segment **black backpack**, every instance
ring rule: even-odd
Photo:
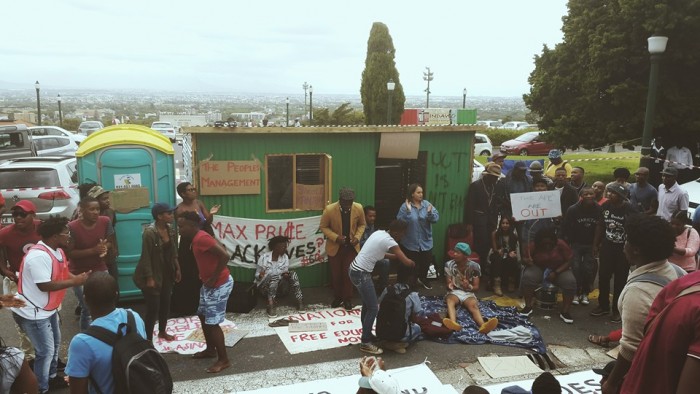
[[[140,336],[137,330],[134,316],[131,311],[127,311],[127,323],[121,323],[116,333],[101,327],[92,325],[84,333],[93,337],[113,347],[112,358],[112,371],[115,387],[115,393],[134,394],[142,393],[155,394],[170,394],[173,390],[173,381],[166,362],[153,346],[152,342]],[[93,380],[91,381],[97,390],[102,393]],[[126,334],[122,334],[123,327],[126,327]]]
[[[399,341],[405,336],[408,325],[406,318],[406,298],[411,292],[410,287],[398,293],[396,286],[388,286],[386,289],[387,293],[384,297],[380,305],[376,323],[376,333],[378,338],[382,340]]]

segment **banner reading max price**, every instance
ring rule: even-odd
[[[321,216],[276,220],[248,219],[215,215],[212,225],[217,239],[221,241],[231,255],[230,265],[248,268],[254,268],[260,256],[267,251],[268,240],[277,235],[282,235],[291,239],[287,252],[290,262],[290,269],[317,264],[326,261],[325,244],[326,240],[324,234],[320,231],[319,226]]]

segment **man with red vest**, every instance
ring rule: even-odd
[[[67,386],[62,378],[57,375],[58,352],[61,338],[57,310],[63,300],[67,288],[82,285],[86,280],[89,272],[73,276],[68,270],[68,261],[65,254],[61,248],[67,247],[70,239],[70,232],[67,225],[68,219],[59,217],[51,217],[39,225],[37,230],[42,239],[26,253],[20,267],[17,299],[26,302],[24,307],[12,308],[13,317],[18,326],[27,334],[35,348],[34,372],[38,380],[40,393],[48,392],[49,388],[58,388]]]

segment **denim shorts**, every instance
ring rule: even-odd
[[[470,298],[474,298],[477,299],[476,295],[472,292],[467,292],[463,290],[459,289],[455,289],[450,291],[449,292],[445,297],[446,299],[447,295],[452,295],[456,296],[459,300],[460,304]]]
[[[228,280],[223,284],[217,287],[211,288],[202,285],[200,292],[199,306],[197,311],[197,315],[203,315],[205,319],[204,324],[211,325],[216,325],[224,322],[227,303],[233,288],[234,283],[232,278],[229,274]]]

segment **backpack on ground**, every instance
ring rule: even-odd
[[[142,393],[169,394],[173,392],[173,381],[166,362],[153,346],[152,342],[140,336],[137,330],[135,319],[131,311],[127,311],[127,323],[120,323],[116,334],[102,327],[92,325],[84,333],[93,337],[113,347],[112,358],[112,371],[115,387],[115,393],[134,394]],[[126,333],[122,334],[123,327],[127,328]],[[91,380],[95,386],[95,382]]]
[[[376,324],[376,334],[379,339],[393,341],[400,341],[406,334],[408,323],[406,319],[406,298],[411,292],[410,287],[400,292],[399,292],[395,286],[388,286],[386,289],[387,292],[380,304]]]

